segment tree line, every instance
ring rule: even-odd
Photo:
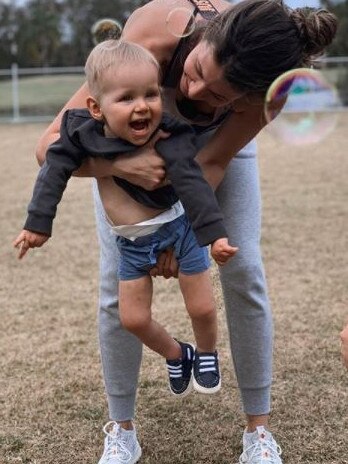
[[[338,29],[337,34],[334,41],[329,49],[329,56],[348,56],[348,0],[340,1],[342,0],[323,0],[323,6],[336,15],[338,19]]]
[[[123,25],[129,15],[136,7],[147,2],[142,0],[30,0],[23,6],[16,6],[16,2],[6,3],[0,1],[0,68],[9,68],[14,60],[22,67],[65,66],[78,66],[83,64],[93,44],[91,29],[95,22],[103,18],[111,18]]]
[[[137,7],[147,2],[143,0],[30,0],[23,6],[16,6],[16,2],[6,3],[0,1],[0,68],[9,68],[14,60],[22,67],[65,66],[74,66],[83,65],[86,57],[93,46],[91,28],[97,20],[107,17],[117,20],[120,24],[124,24],[128,16]],[[328,55],[348,55],[348,0],[337,3],[326,0],[324,5],[330,10],[337,14],[340,22],[337,37],[328,51]]]

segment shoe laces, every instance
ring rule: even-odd
[[[206,354],[202,355],[196,355],[198,359],[198,369],[199,373],[213,372],[217,372],[217,356],[213,354],[211,355]]]
[[[259,436],[253,443],[244,450],[239,459],[239,464],[252,464],[258,462],[266,462],[270,464],[279,464],[279,458],[282,453],[282,449],[271,436],[267,439],[264,431]]]
[[[190,348],[191,347],[188,346],[184,347],[184,349],[183,354],[181,358],[177,360],[167,361],[167,363],[166,363],[170,379],[171,378],[182,378],[184,375],[184,365],[183,365],[186,360],[191,361],[191,353]]]
[[[167,367],[170,379],[171,378],[182,378],[183,374],[183,368],[182,364],[177,365],[169,364],[167,361]]]
[[[122,435],[119,424],[113,421],[109,421],[103,428],[103,430],[107,437],[107,447],[105,452],[107,460],[107,462],[111,462],[117,458],[121,459],[125,463],[129,462],[132,458],[131,452],[127,449],[127,443],[125,439]]]

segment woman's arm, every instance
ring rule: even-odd
[[[233,111],[223,124],[217,130],[214,135],[200,151],[197,156],[197,160],[200,164],[206,178],[212,187],[216,189],[222,180],[226,169],[232,158],[244,147],[270,122],[266,120],[265,114],[263,97],[259,95],[249,96],[248,95],[238,100],[233,103]],[[272,111],[277,115],[281,112],[288,98],[284,96],[273,103]]]
[[[242,110],[233,112],[228,118],[217,130],[205,146],[198,152],[197,159],[204,173],[205,178],[215,190],[222,180],[226,169],[229,163],[236,153],[255,137],[266,124],[263,114],[263,105],[249,105]]]
[[[38,162],[40,166],[44,163],[46,157],[46,153],[49,145],[56,141],[59,137],[61,123],[63,115],[67,109],[76,108],[86,108],[86,100],[89,94],[88,91],[87,84],[83,84],[81,87],[71,98],[65,105],[53,121],[48,127],[42,135],[39,140],[36,147],[36,155]]]

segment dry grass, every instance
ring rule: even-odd
[[[1,374],[0,387],[0,462],[6,464],[96,464],[102,448],[101,426],[108,418],[100,367],[96,331],[97,283],[97,247],[89,180],[73,180],[70,184],[55,225],[55,236],[44,249],[33,252],[21,263],[17,261],[10,243],[21,227],[37,168],[33,155],[33,148],[43,125],[0,126],[1,158],[0,189],[1,193],[0,326],[1,330],[0,351]],[[274,140],[266,132],[259,137],[260,159],[264,206],[263,247],[276,328],[272,426],[284,450],[284,462],[288,464],[347,464],[348,411],[347,374],[340,363],[338,333],[348,313],[347,303],[348,193],[345,127],[348,119],[343,119],[336,132],[322,144],[309,148],[289,148]],[[221,393],[210,398],[192,395],[183,402],[175,401],[167,394],[165,369],[157,356],[146,349],[139,388],[137,422],[143,453],[142,463],[178,464],[205,463],[234,464],[240,452],[240,438],[244,423],[240,410],[238,393],[232,371],[220,293],[217,285],[217,299],[220,305],[220,345],[224,385]],[[191,338],[191,331],[176,283],[158,280],[156,284],[155,314],[173,333]]]

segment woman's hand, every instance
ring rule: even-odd
[[[157,260],[156,266],[153,267],[150,271],[150,275],[153,277],[162,276],[166,279],[173,277],[178,278],[178,263],[175,257],[173,249],[167,249],[160,254]]]
[[[164,160],[158,155],[155,149],[155,145],[158,140],[166,138],[171,135],[160,130],[147,144],[137,150],[134,154],[121,156],[113,162],[113,166],[117,172],[114,172],[113,174],[134,184],[142,187],[148,190],[152,190],[162,186],[165,184],[166,173]]]

